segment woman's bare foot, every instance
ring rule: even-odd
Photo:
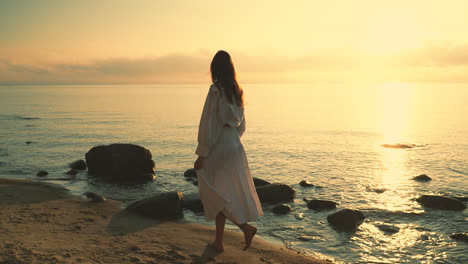
[[[223,245],[219,243],[213,242],[214,243],[209,243],[208,246],[212,249],[216,251],[218,253],[220,253],[224,251],[224,249]]]
[[[242,230],[244,234],[245,241],[245,245],[244,250],[247,250],[251,245],[253,239],[257,231],[257,228],[246,223],[242,226]]]

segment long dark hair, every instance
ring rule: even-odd
[[[242,106],[244,105],[243,94],[243,90],[239,85],[237,81],[236,76],[234,65],[229,54],[225,50],[220,50],[214,56],[210,67],[212,82],[217,85],[223,87],[227,99],[230,103],[234,103],[232,98],[234,98],[237,105]]]

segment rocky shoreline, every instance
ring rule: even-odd
[[[86,155],[86,161],[78,160],[68,165],[67,177],[59,179],[49,179],[47,171],[38,171],[36,180],[72,180],[79,171],[87,174],[86,180],[95,182],[97,184],[102,181],[120,185],[144,183],[155,179],[155,163],[152,159],[151,152],[143,147],[129,144],[115,144],[107,146],[100,146],[92,148]],[[203,207],[197,193],[188,193],[186,197],[182,192],[167,190],[164,192],[148,196],[138,201],[133,200],[121,214],[130,215],[151,221],[169,223],[179,223],[184,220],[183,211],[188,209],[198,215],[203,215]],[[254,178],[254,182],[262,204],[275,215],[283,215],[292,213],[297,220],[304,220],[304,215],[296,212],[299,199],[297,192],[301,193],[305,190],[330,190],[326,187],[316,186],[313,181],[303,180],[292,186],[280,183],[271,183],[262,179]],[[375,221],[375,217],[352,207],[348,208],[334,201],[316,199],[312,198],[303,198],[305,208],[317,212],[324,211],[322,221],[329,224],[335,232],[355,232],[363,222]],[[440,210],[462,211],[466,209],[466,197],[462,197],[446,195],[435,195],[428,193],[415,198],[409,199],[420,204],[421,208],[425,211]],[[96,206],[106,205],[119,202],[113,200],[109,200],[97,193],[88,192],[84,194],[90,199],[85,201]],[[380,224],[374,226],[386,234],[391,235],[401,232],[398,227],[390,224]],[[425,174],[406,179],[420,185],[424,185],[434,180]],[[196,186],[198,182],[195,170],[189,168],[183,175],[187,181]],[[466,233],[452,233],[447,235],[454,241],[461,243],[468,241]],[[373,192],[378,195],[387,191],[384,187],[368,185],[363,191]],[[191,258],[191,262],[166,262],[170,263],[217,263],[209,259],[204,262],[196,262],[201,258]],[[145,262],[131,262],[134,263],[153,263],[149,260]],[[70,227],[79,231],[82,227]],[[35,181],[27,183],[36,186]],[[278,263],[264,261],[259,263]],[[210,241],[210,236],[206,236],[206,240]],[[127,158],[128,155],[132,156],[131,160]],[[321,256],[322,259],[332,259]],[[302,235],[298,240],[303,241]],[[127,173],[115,174],[123,171]],[[140,156],[139,160],[134,156]],[[97,159],[93,163],[92,159]],[[133,162],[123,162],[129,160]],[[60,199],[69,199],[65,197]]]
[[[213,228],[181,220],[173,221],[161,221],[137,215],[122,209],[119,202],[112,200],[95,202],[91,199],[86,199],[70,195],[68,191],[60,186],[25,180],[0,179],[0,248],[0,263],[181,263],[331,263],[330,258],[317,254],[314,258],[302,255],[288,249],[270,244],[260,238],[256,238],[252,247],[247,251],[242,250],[243,236],[238,232],[226,231],[225,252],[221,254],[211,251],[207,244],[211,239],[214,232]]]

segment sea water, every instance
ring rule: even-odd
[[[306,84],[244,85],[247,128],[243,141],[253,176],[275,183],[290,184],[296,191],[295,200],[288,203],[292,208],[292,213],[278,216],[270,212],[274,205],[264,205],[265,215],[255,223],[259,229],[259,235],[268,240],[304,253],[319,252],[342,261],[357,263],[468,263],[468,244],[450,238],[450,234],[468,232],[468,210],[455,212],[424,209],[414,199],[424,194],[433,194],[468,197],[468,84],[394,84]],[[193,165],[199,119],[209,85],[133,85],[85,86],[58,85],[54,86],[0,86],[0,177],[35,179],[61,184],[76,194],[93,191],[126,203],[160,192],[179,190],[187,196],[195,194],[198,188],[183,178],[184,171]],[[88,181],[86,172],[80,172],[75,178],[67,180],[68,163],[84,157],[85,153],[94,146],[113,143],[133,143],[151,150],[156,166],[157,179],[153,182],[141,185],[123,186]],[[326,217],[337,210],[317,212],[307,209],[304,198],[330,200],[339,203],[338,210],[344,208],[361,210],[367,219],[355,232],[338,232],[327,223]],[[381,145],[395,143],[418,144],[416,148],[402,149],[385,148]],[[202,216],[186,211],[185,219],[207,224]],[[420,174],[426,174],[434,179],[424,184],[410,179]],[[298,185],[301,180],[311,181],[316,187],[306,188]],[[378,228],[382,225],[390,225],[397,233],[388,233]],[[50,174],[41,180],[35,176],[39,170],[46,170]]]

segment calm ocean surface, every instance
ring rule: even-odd
[[[296,190],[296,200],[288,204],[294,209],[290,215],[276,216],[270,211],[272,206],[264,208],[266,214],[256,224],[262,237],[276,243],[282,243],[298,251],[322,253],[343,261],[357,263],[468,263],[468,244],[450,239],[449,234],[468,232],[468,210],[461,212],[425,210],[412,199],[424,194],[441,194],[468,197],[468,85],[434,84],[336,85],[283,85],[245,85],[247,130],[243,140],[253,176],[273,182],[291,184]],[[35,178],[38,170],[48,170],[48,179],[67,177],[67,164],[78,159],[84,159],[84,155],[92,146],[114,143],[133,143],[151,149],[157,168],[157,181],[143,185],[124,187],[86,181],[86,172],[80,172],[74,180],[48,180],[64,186],[76,194],[94,191],[109,197],[130,201],[163,191],[180,190],[187,196],[197,192],[197,188],[183,178],[183,172],[193,165],[199,119],[209,85],[130,85],[126,86],[22,86],[0,87],[0,178]],[[325,199],[341,203],[338,208],[360,209],[367,218],[355,233],[337,232],[328,225],[325,217],[335,210],[315,212],[307,208],[303,198]],[[380,145],[393,143],[427,144],[427,146],[413,149],[387,149]],[[411,180],[412,176],[425,173],[434,179],[430,183],[419,183]],[[384,224],[399,228],[396,234],[386,234],[377,227]],[[186,211],[185,217],[189,220],[206,224],[203,217]],[[302,180],[307,180],[323,188],[302,188],[298,183]],[[372,188],[386,188],[384,193],[372,192]],[[307,236],[309,241],[298,240],[302,236]],[[304,217],[301,221],[295,217],[302,213]]]

